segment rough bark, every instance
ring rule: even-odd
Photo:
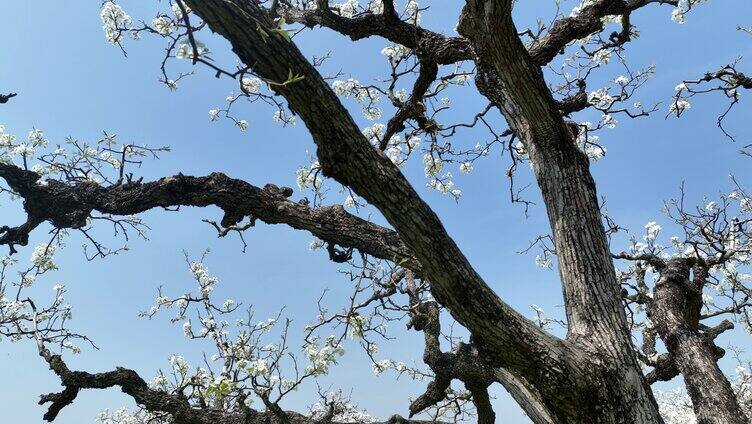
[[[528,50],[531,60],[538,65],[546,64],[563,51],[567,44],[604,30],[603,18],[610,15],[628,15],[632,12],[651,3],[665,4],[677,6],[678,0],[598,0],[589,3],[586,7],[582,8],[576,16],[569,16],[561,18],[554,22],[544,36],[534,41]],[[626,32],[621,34],[615,33],[611,34],[610,38],[615,45],[619,45],[629,41],[629,28]]]
[[[488,388],[494,381],[494,369],[480,354],[478,350],[471,344],[460,343],[453,352],[442,352],[440,345],[440,339],[441,335],[439,309],[438,305],[434,301],[422,302],[410,277],[408,287],[411,309],[410,313],[411,317],[408,327],[424,333],[425,346],[423,360],[435,374],[435,379],[429,384],[425,393],[419,397],[411,404],[410,411],[411,417],[428,407],[436,404],[446,398],[446,391],[454,379],[461,381],[470,392],[477,412],[477,423],[482,424],[493,424],[495,420],[495,413],[491,405]]]
[[[541,394],[564,421],[587,420],[586,416],[596,416],[595,405],[592,401],[593,381],[588,377],[587,360],[578,349],[547,334],[499,299],[472,267],[445,230],[435,213],[425,204],[391,161],[365,139],[347,111],[326,83],[295,46],[282,37],[259,34],[257,22],[263,27],[274,27],[263,11],[253,3],[227,0],[187,1],[212,30],[226,38],[244,63],[253,64],[254,72],[269,81],[279,82],[271,87],[287,99],[290,108],[302,118],[317,145],[317,154],[324,173],[349,187],[380,210],[421,264],[435,297],[461,323],[471,331],[478,345],[496,365],[511,368],[539,388]],[[293,84],[282,84],[290,74],[303,77]]]
[[[50,422],[54,421],[61,410],[72,403],[82,389],[103,389],[117,387],[130,396],[136,402],[147,410],[169,413],[175,424],[324,424],[330,422],[324,418],[315,418],[291,411],[276,410],[258,411],[239,404],[236,411],[229,411],[207,407],[199,408],[192,406],[184,396],[150,388],[145,380],[133,370],[118,367],[115,371],[96,373],[70,370],[61,357],[53,354],[46,347],[40,346],[39,353],[49,365],[51,370],[60,378],[64,390],[58,393],[52,393],[41,396],[39,405],[50,404],[43,418]],[[441,423],[434,421],[405,419],[397,414],[379,424],[418,424]],[[346,424],[360,424],[358,423],[342,423]]]
[[[275,12],[289,22],[295,22],[311,27],[319,26],[331,29],[347,36],[354,41],[374,36],[378,36],[412,49],[423,59],[439,64],[452,64],[460,61],[475,60],[474,47],[471,41],[462,37],[448,37],[414,24],[400,20],[396,13],[393,0],[384,0],[384,11],[380,14],[366,13],[353,18],[342,17],[331,10],[326,0],[318,0],[318,8],[304,11],[296,8],[286,8],[282,3]],[[552,61],[568,44],[604,29],[602,18],[611,15],[625,15],[652,3],[677,6],[678,0],[598,0],[583,8],[576,17],[563,17],[556,20],[544,36],[534,41],[527,49],[532,61],[539,66],[544,66]]]
[[[511,396],[520,406],[534,424],[554,424],[555,422],[552,418],[537,389],[523,379],[502,368],[498,368],[494,370],[494,377],[507,391]]]
[[[15,228],[5,227],[0,230],[0,244],[26,245],[30,231],[46,220],[58,228],[79,228],[85,225],[88,217],[95,211],[105,214],[120,215],[137,214],[151,209],[181,206],[217,206],[225,213],[220,225],[229,227],[248,217],[270,224],[286,224],[293,228],[308,231],[320,239],[348,248],[352,247],[377,258],[398,262],[419,273],[420,267],[395,231],[371,223],[347,212],[340,205],[312,208],[304,201],[295,202],[288,199],[293,193],[292,189],[268,184],[262,189],[241,180],[231,178],[221,173],[215,173],[202,177],[185,176],[181,174],[150,182],[134,182],[106,187],[90,181],[71,184],[49,179],[43,184],[39,183],[40,175],[9,164],[0,164],[0,175],[14,191],[24,198],[24,207],[27,214],[27,223]]]
[[[740,407],[730,384],[719,367],[717,362],[722,353],[713,343],[714,333],[704,334],[700,331],[699,324],[702,302],[702,286],[690,280],[690,272],[693,262],[686,259],[672,259],[659,268],[660,278],[653,292],[653,300],[649,309],[649,315],[665,345],[673,365],[683,376],[688,393],[692,401],[698,424],[743,424],[749,422]],[[697,268],[698,273],[703,273],[702,268]],[[698,274],[698,282],[704,278]]]
[[[598,405],[590,421],[597,422],[662,422],[651,390],[644,378],[634,355],[630,336],[606,236],[601,219],[594,181],[589,171],[588,159],[575,143],[575,135],[562,118],[556,103],[546,85],[542,73],[520,41],[511,18],[511,1],[468,0],[460,22],[459,32],[473,41],[478,59],[478,76],[476,82],[480,91],[499,107],[513,131],[526,145],[537,181],[544,198],[556,248],[568,322],[568,340],[578,344],[611,371],[602,377],[603,397],[595,401]],[[565,412],[554,411],[555,419],[567,420]]]

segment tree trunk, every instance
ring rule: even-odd
[[[468,0],[458,30],[475,43],[478,69],[476,82],[481,92],[499,107],[511,128],[527,148],[534,172],[546,206],[557,254],[569,329],[567,339],[586,350],[607,371],[598,376],[604,396],[596,401],[598,413],[593,422],[662,423],[652,391],[643,376],[635,356],[607,239],[602,222],[594,181],[589,171],[589,160],[575,143],[575,133],[564,121],[537,65],[533,62],[519,38],[511,16],[511,1]]]
[[[683,376],[699,424],[744,424],[749,422],[742,411],[729,382],[717,365],[718,355],[712,339],[700,333],[698,326],[702,302],[701,286],[697,287],[690,280],[690,263],[683,259],[672,259],[660,273],[660,278],[654,290],[653,301],[648,312],[672,359]]]
[[[544,194],[560,255],[565,295],[572,330],[569,341],[556,340],[504,303],[485,283],[446,232],[436,214],[420,198],[401,173],[383,153],[373,148],[325,81],[292,43],[268,30],[275,26],[255,3],[236,0],[186,0],[193,10],[215,31],[224,36],[244,63],[253,65],[254,72],[272,83],[272,88],[287,99],[290,108],[300,116],[316,142],[318,158],[325,174],[348,186],[380,210],[418,260],[436,298],[473,336],[473,343],[493,365],[513,371],[535,388],[554,423],[662,423],[651,391],[642,376],[634,356],[606,239],[586,158],[577,149],[535,65],[531,66],[510,19],[486,29],[485,34],[498,33],[507,37],[495,48],[502,58],[495,68],[507,71],[499,88],[501,108],[516,133],[535,150],[533,165]],[[295,83],[285,84],[290,75],[298,76]]]

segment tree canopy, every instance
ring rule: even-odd
[[[743,100],[752,83],[743,55],[752,37],[747,3],[721,5],[699,0],[589,0],[532,6],[509,0],[466,0],[450,7],[438,2],[287,0],[172,0],[147,4],[107,1],[97,9],[107,53],[61,57],[79,67],[77,95],[111,100],[88,113],[100,120],[128,117],[127,128],[108,129],[91,139],[49,136],[42,116],[27,130],[0,125],[0,189],[5,197],[0,242],[9,252],[0,264],[0,340],[18,341],[39,355],[35,360],[61,387],[38,387],[46,421],[61,421],[94,389],[117,388],[130,408],[101,412],[96,419],[104,423],[505,422],[513,399],[529,420],[536,423],[747,423],[752,412],[752,373],[748,360],[752,273],[752,191],[749,187],[749,104]],[[128,305],[143,322],[113,337],[123,354],[105,345],[81,323],[112,319],[95,299],[87,299],[99,316],[73,320],[87,304],[68,301],[86,285],[56,281],[66,268],[66,278],[91,278],[124,298],[98,301],[126,305],[145,280],[156,294],[149,305]],[[44,97],[12,72],[0,97],[4,114],[17,108],[32,117],[46,102],[74,109],[80,99]],[[120,356],[132,356],[139,346],[164,346],[174,353],[159,370],[129,365]],[[95,94],[103,77],[112,88],[128,67],[152,82],[103,96]],[[356,365],[383,379],[393,376],[394,392],[336,370]],[[180,355],[182,342],[148,335],[153,327],[179,328],[194,355]],[[160,138],[139,129],[138,115],[124,106],[145,110]],[[538,279],[551,280],[517,296],[509,293]],[[101,348],[103,362],[80,359]],[[202,247],[221,246],[223,259]],[[65,74],[46,76],[65,86]],[[703,24],[682,35],[694,18]],[[108,266],[123,274],[109,277]]]

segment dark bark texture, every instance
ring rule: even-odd
[[[716,362],[723,354],[723,350],[715,346],[713,342],[714,334],[701,331],[699,323],[702,306],[702,283],[704,283],[704,271],[702,266],[695,266],[695,278],[689,279],[694,263],[685,259],[674,259],[660,265],[660,279],[654,290],[653,300],[649,310],[650,317],[666,347],[672,363],[685,379],[687,390],[692,401],[698,423],[705,424],[741,424],[749,422],[739,406],[731,386]]]

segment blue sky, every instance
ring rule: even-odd
[[[267,183],[295,187],[295,169],[307,163],[314,146],[303,125],[283,128],[271,121],[274,110],[262,105],[243,105],[237,112],[251,123],[248,132],[241,132],[228,121],[209,123],[207,110],[220,105],[235,86],[229,79],[215,79],[209,70],[199,69],[172,93],[158,81],[163,42],[152,39],[126,42],[128,58],[104,40],[97,2],[45,2],[32,0],[0,3],[4,23],[0,28],[0,92],[17,91],[19,96],[0,108],[0,123],[21,138],[33,127],[42,129],[53,143],[72,137],[93,142],[105,131],[118,134],[121,141],[171,146],[173,151],[160,160],[147,162],[139,171],[147,180],[180,172],[200,176],[217,170],[260,186]],[[38,296],[48,296],[54,283],[63,282],[69,287],[68,301],[74,305],[73,328],[92,337],[101,350],[88,349],[69,360],[70,367],[94,371],[111,369],[117,365],[133,368],[149,379],[175,353],[199,360],[203,346],[186,340],[179,325],[171,325],[166,316],[150,321],[137,317],[138,311],[150,307],[160,284],[167,293],[181,294],[193,283],[183,261],[183,249],[196,256],[209,247],[212,252],[206,264],[221,280],[219,295],[254,305],[259,318],[270,316],[284,306],[299,328],[316,316],[315,301],[325,287],[331,289],[328,299],[333,308],[343,304],[350,288],[323,252],[309,252],[310,235],[281,226],[258,225],[245,236],[250,246],[245,254],[236,238],[219,239],[202,218],[220,219],[216,209],[184,209],[177,213],[153,211],[143,215],[151,228],[148,241],[132,240],[130,252],[87,263],[80,248],[85,240],[74,234],[58,257],[59,270],[38,281]],[[609,154],[592,167],[600,195],[606,197],[609,211],[619,224],[640,233],[646,221],[662,221],[659,211],[663,201],[677,195],[683,181],[693,201],[731,189],[730,173],[750,183],[750,163],[738,154],[739,145],[724,139],[714,123],[723,106],[721,99],[709,97],[696,101],[684,119],[663,119],[675,85],[683,78],[694,77],[752,51],[751,38],[735,31],[736,25],[752,25],[752,3],[745,0],[729,0],[700,6],[682,26],[670,21],[670,7],[649,7],[633,16],[632,22],[641,29],[641,37],[628,45],[627,55],[635,68],[655,64],[657,72],[637,96],[646,104],[661,100],[661,112],[633,122],[621,117],[619,127],[599,134]],[[476,164],[474,173],[456,177],[463,194],[459,203],[426,189],[419,158],[405,168],[405,173],[442,218],[446,227],[489,284],[510,304],[532,317],[529,304],[538,304],[554,315],[561,315],[558,273],[535,267],[532,255],[518,255],[530,240],[549,231],[545,212],[538,201],[526,219],[521,206],[510,204],[504,172],[509,162],[495,154]],[[44,409],[35,404],[40,394],[58,390],[58,382],[39,358],[32,343],[13,344],[0,342],[0,374],[7,383],[0,387],[7,422],[40,422]],[[407,397],[421,394],[422,385],[384,375],[374,377],[367,359],[352,345],[349,353],[322,384],[350,390],[354,401],[378,416],[406,412]],[[387,71],[387,63],[379,53],[385,43],[372,38],[353,44],[326,29],[303,33],[298,42],[308,56],[332,51],[331,69],[343,69],[345,74],[366,82]],[[91,422],[101,409],[133,404],[118,391],[87,391],[57,419],[61,424]],[[382,345],[383,356],[410,362],[420,360],[422,337],[408,332],[399,342]],[[461,2],[436,3],[424,16],[425,25],[450,34]],[[472,87],[452,94],[459,120],[474,113],[483,102]],[[134,18],[150,20],[165,3],[130,0],[121,4]],[[502,391],[497,389],[497,416],[512,424],[528,422]],[[745,142],[752,134],[748,119],[752,104],[739,106],[729,124]],[[554,2],[540,0],[517,6],[518,22],[532,22],[542,10],[549,10]],[[236,62],[224,41],[208,36],[204,39],[218,62],[232,66]],[[18,224],[20,204],[3,198],[0,214],[1,224]],[[18,255],[26,262],[34,245],[49,237],[43,228]],[[285,406],[302,409],[311,399],[311,391],[303,390]],[[474,146],[475,134],[459,137],[455,145]],[[742,332],[735,332],[734,344],[750,348]],[[607,68],[598,78],[614,79],[620,70]],[[539,196],[534,184],[526,193],[535,202]],[[340,203],[344,196],[334,193],[327,200]],[[521,181],[531,181],[522,169]]]

